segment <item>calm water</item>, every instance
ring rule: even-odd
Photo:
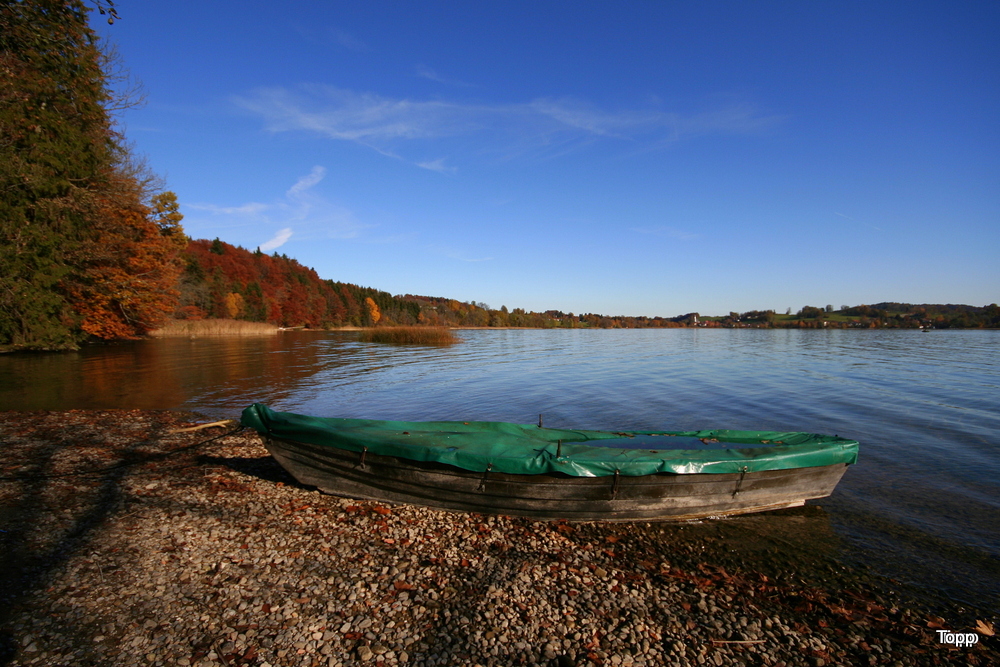
[[[494,420],[534,423],[542,412],[546,426],[620,430],[728,428],[754,430],[795,430],[842,435],[862,442],[861,455],[831,498],[820,502],[845,546],[844,557],[931,591],[988,608],[1000,608],[1000,331],[680,330],[512,331],[461,331],[463,342],[449,348],[395,347],[357,342],[350,333],[284,333],[275,337],[214,340],[167,339],[94,347],[75,353],[0,356],[0,409],[131,408],[175,408],[196,410],[216,418],[234,417],[250,402],[264,402],[276,409],[316,415],[411,420]]]

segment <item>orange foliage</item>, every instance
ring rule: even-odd
[[[121,178],[112,177],[113,188],[97,202],[98,214],[80,248],[78,259],[82,270],[62,285],[64,292],[80,320],[80,329],[86,333],[104,339],[135,338],[158,326],[176,308],[177,294],[175,287],[181,271],[179,255],[186,240],[177,227],[166,229],[160,227],[152,217],[152,210],[139,202],[139,194],[133,185]]]
[[[377,305],[373,299],[369,297],[366,297],[365,302],[366,305],[373,324],[374,325],[378,323],[381,317],[380,311]]]
[[[237,319],[243,314],[244,308],[244,299],[241,294],[234,292],[230,292],[225,297],[225,306],[227,317],[230,319]]]

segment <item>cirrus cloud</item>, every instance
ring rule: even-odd
[[[394,98],[367,92],[358,92],[329,85],[309,84],[293,88],[282,87],[262,88],[232,99],[236,105],[262,118],[270,132],[310,131],[332,139],[357,143],[394,158],[404,159],[418,166],[439,171],[440,160],[428,162],[406,157],[412,151],[460,152],[466,156],[485,153],[516,154],[530,153],[558,154],[593,141],[612,141],[631,148],[661,148],[677,141],[712,134],[747,134],[759,132],[782,122],[783,116],[761,114],[748,105],[735,105],[692,114],[665,111],[657,108],[609,110],[572,98],[540,98],[520,103],[496,104]]]
[[[349,239],[358,237],[363,230],[371,226],[358,221],[352,211],[330,201],[315,189],[324,178],[327,171],[321,166],[315,166],[309,173],[298,178],[293,185],[286,190],[283,196],[269,203],[253,202],[235,206],[222,206],[210,203],[200,203],[185,205],[187,210],[208,214],[200,216],[196,213],[186,215],[186,226],[200,229],[209,236],[216,234],[221,230],[248,228],[255,230],[268,229],[279,229],[270,238],[257,246],[262,251],[271,251],[287,243],[294,236],[302,240],[325,238]]]

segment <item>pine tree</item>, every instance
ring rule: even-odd
[[[52,0],[13,1],[1,0],[0,5],[0,346],[58,348],[74,345],[76,318],[57,285],[72,271],[68,258],[78,247],[95,204],[93,196],[112,161],[115,147],[104,105],[109,98],[100,66],[101,58],[95,34],[87,27],[87,11],[80,2]]]
[[[54,349],[71,347],[88,335],[107,339],[136,337],[156,325],[176,307],[176,286],[181,267],[179,256],[186,242],[175,195],[166,191],[151,198],[150,185],[156,181],[131,154],[107,111],[114,102],[105,68],[110,62],[87,23],[87,10],[79,0],[0,0],[0,349]],[[96,5],[116,17],[112,2]]]

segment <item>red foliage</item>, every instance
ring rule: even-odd
[[[181,272],[179,256],[184,240],[183,235],[160,227],[152,217],[152,211],[140,202],[134,183],[113,175],[110,180],[113,184],[97,203],[98,213],[77,253],[76,262],[80,270],[61,284],[62,289],[80,320],[80,327],[85,333],[104,339],[135,338],[158,326],[176,308],[178,291],[174,288]]]
[[[206,314],[202,309],[196,306],[187,306],[183,306],[175,312],[176,319],[195,320],[200,320],[205,318]]]

